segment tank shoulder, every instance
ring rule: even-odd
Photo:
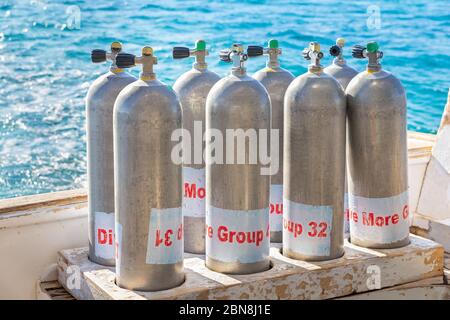
[[[177,93],[185,89],[197,87],[206,85],[211,86],[222,78],[216,73],[208,70],[204,71],[200,71],[193,69],[191,69],[180,76],[174,83],[173,88]]]
[[[270,97],[265,87],[257,80],[249,76],[239,77],[232,75],[223,78],[216,83],[212,88],[207,98],[207,104],[214,104],[213,108],[222,108],[228,105],[240,105],[240,101],[259,101],[259,103],[255,103],[255,105],[265,106],[270,106]]]
[[[259,81],[263,82],[267,79],[278,79],[282,81],[292,81],[295,77],[291,72],[283,68],[278,68],[274,69],[267,67],[255,72],[252,76],[252,77]]]
[[[130,75],[126,76],[120,74],[116,74],[111,72],[107,72],[96,79],[89,88],[87,94],[87,100],[96,99],[97,98],[101,100],[104,95],[116,94],[125,87],[137,79]]]
[[[302,98],[312,97],[319,93],[323,96],[323,92],[327,92],[327,98],[332,100],[336,99],[343,100],[345,99],[345,94],[343,89],[339,82],[333,77],[323,72],[319,75],[309,72],[307,72],[295,78],[288,88],[286,92],[286,99],[302,100]]]
[[[160,107],[164,108],[165,105],[175,106],[177,108],[181,111],[179,99],[174,90],[164,83],[158,80],[149,81],[137,80],[126,86],[119,94],[115,103],[117,112],[127,112],[131,113],[133,109],[138,109],[141,107],[151,106],[153,110],[157,112],[159,108],[154,107]]]
[[[387,90],[391,90],[394,88],[400,89],[401,91],[405,91],[399,79],[389,72],[385,70],[380,71],[371,73],[366,70],[359,73],[352,79],[347,87],[346,93],[353,94],[369,84],[376,87],[380,88],[384,88]]]

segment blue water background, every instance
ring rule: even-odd
[[[450,80],[450,1],[301,1],[117,1],[113,0],[71,1],[0,0],[0,198],[75,188],[85,186],[86,159],[84,98],[90,83],[108,68],[106,64],[94,65],[89,61],[89,51],[94,48],[107,48],[110,42],[116,40],[122,41],[127,52],[138,54],[142,45],[152,45],[159,60],[156,70],[159,78],[169,84],[190,67],[192,60],[172,61],[170,48],[175,45],[192,46],[195,39],[206,39],[211,54],[208,60],[210,68],[224,76],[230,67],[218,61],[217,52],[237,41],[246,44],[263,44],[268,38],[278,38],[283,49],[282,64],[297,76],[304,72],[308,63],[301,58],[300,51],[311,41],[320,41],[325,52],[337,37],[345,37],[349,46],[377,39],[384,53],[383,66],[400,78],[407,91],[409,129],[424,132],[436,133],[445,103]],[[264,66],[265,58],[248,61],[248,72],[253,72]],[[361,70],[365,62],[350,59],[348,46],[346,52],[350,64]],[[381,10],[379,24],[376,16],[367,12],[372,4]],[[76,19],[78,8],[81,16],[79,30]],[[328,65],[332,59],[327,55],[322,64]]]

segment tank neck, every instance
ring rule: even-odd
[[[379,62],[379,58],[377,54],[378,53],[369,53],[368,56],[369,61],[368,62],[367,68],[367,72],[371,73],[378,72],[382,70],[382,67],[380,63]]]
[[[266,64],[267,67],[273,69],[279,69],[280,67],[280,63],[278,57],[279,53],[274,50],[269,50],[268,57]]]
[[[115,74],[118,74],[124,72],[124,69],[120,68],[119,68],[114,64],[113,63],[110,67],[109,71]]]
[[[242,77],[246,76],[247,75],[246,68],[244,67],[233,67],[231,71],[231,74],[235,76]]]
[[[378,72],[381,71],[382,67],[380,61],[381,57],[382,59],[383,53],[379,51],[378,50],[378,44],[376,48],[369,51],[368,49],[366,54],[368,59],[367,71],[370,73]]]
[[[142,71],[140,74],[140,79],[144,81],[151,81],[156,79],[156,75],[154,72],[154,65],[157,64],[157,59],[153,55],[153,49],[149,47],[144,47],[142,56],[138,58],[142,66]]]
[[[192,66],[195,69],[201,71],[207,69],[206,57],[207,53],[206,50],[200,50],[202,51],[197,51],[195,54],[195,61]]]
[[[346,61],[342,56],[342,55],[339,56],[333,59],[333,64],[340,66],[346,65]]]
[[[315,74],[320,75],[322,72],[323,74],[323,66],[319,64],[320,65],[316,65],[312,64],[308,66],[308,71]]]

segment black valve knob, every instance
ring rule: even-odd
[[[303,58],[306,60],[311,60],[311,57],[309,55],[309,48],[305,48],[302,52]]]
[[[332,45],[334,46],[330,47],[330,51],[329,49],[330,55],[331,55],[335,57],[339,56],[341,52],[341,48],[337,45]]]
[[[97,49],[93,49],[91,53],[91,59],[93,63],[100,63],[106,61],[106,54],[107,54],[105,50]]]
[[[227,62],[231,62],[230,53],[231,55],[231,50],[227,49],[223,49],[225,50],[221,50],[219,56],[221,61]]]
[[[255,46],[251,45],[252,46],[248,46],[247,51],[247,55],[250,57],[254,57],[263,55],[263,47],[259,46]]]
[[[126,53],[119,53],[116,58],[116,63],[117,67],[122,68],[127,68],[135,66],[135,55]]]
[[[359,59],[364,58],[364,54],[363,54],[366,49],[364,46],[358,45],[354,45],[352,49],[352,56],[355,58]]]
[[[173,58],[175,59],[179,59],[186,58],[190,56],[190,49],[186,47],[174,47],[172,52],[173,54]]]

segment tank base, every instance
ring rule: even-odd
[[[272,232],[271,230],[270,235],[270,241],[273,243],[282,243],[282,231],[280,231]]]
[[[358,246],[371,249],[389,249],[400,248],[406,246],[410,244],[410,241],[409,236],[399,241],[398,241],[391,243],[374,243],[374,242],[356,238],[352,238],[350,235],[349,242],[351,243]]]
[[[184,217],[184,251],[188,253],[197,254],[205,254],[205,217]]]
[[[115,265],[115,259],[105,259],[95,256],[90,250],[88,257],[89,260],[95,263],[105,266],[109,266],[114,267]]]
[[[146,268],[142,268],[139,270],[130,268],[125,272],[123,265],[120,269],[120,274],[116,273],[116,283],[119,287],[130,290],[145,291],[157,291],[171,289],[179,286],[185,282],[185,275],[183,271],[183,261],[175,264],[148,265]]]
[[[333,254],[328,256],[313,256],[296,253],[288,249],[281,249],[283,255],[289,258],[298,260],[309,261],[325,261],[337,259],[343,257],[345,253],[344,248],[343,246]]]
[[[226,262],[222,262],[212,258],[206,256],[206,261],[205,263],[206,267],[213,271],[229,274],[247,274],[263,272],[269,270],[271,266],[270,259],[268,258],[258,262],[252,263]]]

